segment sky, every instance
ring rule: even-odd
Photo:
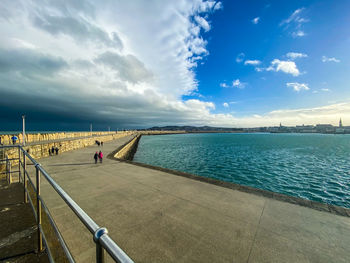
[[[230,127],[248,127],[329,123],[336,125],[341,117],[344,125],[350,125],[350,1],[342,0],[314,1],[310,0],[286,1],[249,0],[243,1],[166,0],[134,1],[110,0],[94,1],[46,0],[42,1],[18,0],[1,0],[0,5],[0,131],[21,129],[21,115],[26,115],[27,130],[89,130],[92,122],[94,130],[145,128],[154,126],[179,125]]]

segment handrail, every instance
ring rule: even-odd
[[[46,213],[48,211],[47,207],[40,196],[40,174],[43,175],[48,182],[71,209],[85,226],[93,235],[93,239],[96,244],[96,262],[105,262],[104,257],[104,249],[117,263],[131,263],[133,262],[123,250],[109,237],[107,229],[99,226],[64,190],[60,187],[46,171],[32,156],[25,151],[21,145],[8,145],[0,147],[1,148],[18,148],[19,159],[19,164],[22,168],[24,176],[22,180],[26,188],[26,177],[36,192],[39,210],[41,211],[41,206],[43,206]],[[20,152],[22,152],[23,159],[28,158],[34,165],[37,172],[37,182],[36,189],[25,168],[25,161],[21,162]],[[39,239],[42,237],[45,244],[47,247],[47,242],[41,226],[41,213],[39,212],[36,216],[39,229]],[[62,240],[65,253],[70,262],[74,262],[74,261],[69,251],[65,246],[64,240]],[[55,222],[50,222],[54,228],[56,227]],[[56,234],[60,232],[56,228],[55,230]],[[53,221],[51,216],[49,213],[49,219]],[[61,239],[62,235],[58,235],[58,238]],[[28,195],[28,189],[24,190]],[[50,258],[50,262],[54,259]],[[31,204],[33,209],[33,204]]]

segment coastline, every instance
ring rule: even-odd
[[[230,189],[253,194],[259,196],[299,205],[305,207],[341,216],[350,217],[350,209],[343,207],[334,205],[305,199],[270,191],[252,187],[224,181],[179,171],[161,167],[133,161],[133,157],[137,150],[138,145],[139,141],[143,134],[139,134],[123,145],[119,147],[114,151],[108,154],[107,158],[118,161],[128,163],[134,165],[151,169],[164,172],[170,174],[184,177],[198,181],[215,185]],[[128,149],[126,154],[123,155],[128,158],[121,158],[115,157],[119,152],[126,148]],[[145,134],[148,135],[159,135],[157,134]],[[134,138],[137,137],[137,140]]]

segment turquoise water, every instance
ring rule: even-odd
[[[350,208],[350,135],[298,134],[190,134],[145,136],[141,138],[137,152],[134,157],[135,161],[221,180],[268,190],[321,202]]]

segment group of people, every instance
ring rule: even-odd
[[[56,147],[52,146],[51,150],[49,147],[49,151],[48,149],[49,153],[50,156],[55,154],[55,152],[57,156],[58,155],[59,149],[60,148]]]
[[[99,160],[101,164],[103,159],[103,155],[102,151],[97,152],[96,150],[96,153],[94,155],[95,165],[97,162],[99,158]]]
[[[101,141],[95,140],[95,142],[99,147],[100,145],[103,146],[103,141],[99,142]]]

